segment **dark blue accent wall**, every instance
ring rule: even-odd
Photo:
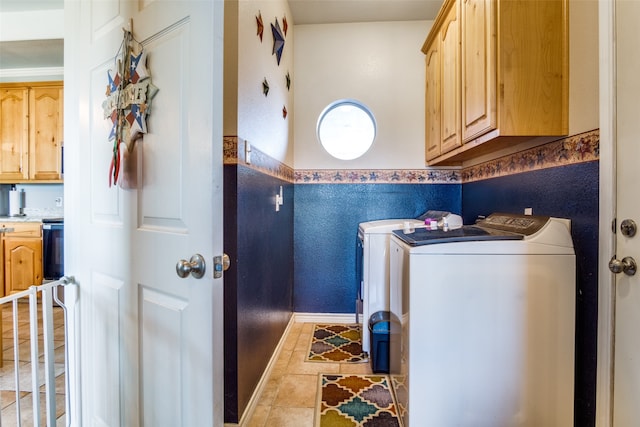
[[[295,232],[294,263],[294,311],[299,312],[324,313],[354,313],[357,292],[355,259],[358,223],[391,218],[415,218],[428,209],[446,210],[460,213],[461,199],[461,186],[454,184],[301,184],[295,186],[294,228]]]
[[[576,360],[575,399],[575,426],[588,427],[595,425],[595,410],[597,335],[598,243],[599,201],[599,162],[584,163],[542,170],[464,184],[462,191],[462,210],[465,224],[471,223],[480,215],[486,215],[493,212],[522,213],[525,207],[532,207],[534,215],[544,215],[568,218],[572,220],[572,234],[576,256],[577,281],[576,286]]]
[[[225,383],[225,422],[234,423],[238,422],[250,399],[292,315],[293,275],[293,185],[286,182],[241,165],[224,165],[224,238],[225,252],[230,256],[231,266],[224,276]],[[275,211],[275,195],[283,187],[284,202],[279,212]]]

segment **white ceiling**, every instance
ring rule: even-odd
[[[435,18],[443,0],[289,0],[293,23],[297,25],[312,24],[394,21],[431,20]],[[0,41],[0,69],[26,69],[44,67],[63,67],[63,39],[51,40],[17,41]],[[64,8],[64,0],[0,0],[0,12],[15,12],[60,9]]]

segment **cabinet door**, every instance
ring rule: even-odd
[[[440,93],[441,89],[440,82],[440,74],[441,68],[440,61],[439,38],[436,38],[429,49],[427,51],[425,60],[426,64],[425,113],[425,133],[426,139],[425,154],[427,162],[441,154],[440,145],[441,147],[441,100]]]
[[[463,84],[462,99],[462,140],[466,142],[496,128],[496,39],[495,0],[463,0],[461,6],[461,36],[462,80]]]
[[[42,285],[42,240],[31,238],[6,238],[4,242],[5,286],[5,291],[7,295],[12,292],[24,290],[33,285]]]
[[[441,43],[441,104],[442,130],[441,155],[461,146],[460,119],[460,36],[459,5],[457,1],[449,2],[449,8],[440,31]]]
[[[29,178],[33,180],[57,180],[62,178],[62,152],[63,130],[63,89],[60,85],[50,87],[35,87],[30,90],[30,119],[29,124],[30,134],[29,159],[30,157]]]
[[[28,129],[28,88],[2,88],[0,95],[0,180],[22,180],[28,177],[27,171]]]

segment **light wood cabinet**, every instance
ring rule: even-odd
[[[20,181],[28,178],[27,172],[23,165],[27,163],[28,159],[27,155],[29,131],[29,92],[27,88],[3,87],[0,92],[0,180],[5,181]]]
[[[62,82],[25,83],[8,83],[0,85],[0,122],[2,126],[0,133],[0,182],[18,183],[23,182],[62,182],[63,118],[63,89]]]
[[[435,41],[452,22],[452,10],[458,10],[459,48],[459,93],[444,88],[445,79],[456,77],[456,71],[445,60],[450,56],[442,56],[441,79],[440,149],[435,148],[434,132],[426,132],[426,156],[428,165],[457,165],[476,156],[496,151],[517,143],[536,139],[541,143],[566,135],[568,131],[568,0],[551,0],[547,1],[529,0],[514,1],[502,0],[446,0],[423,47],[427,59],[432,53]],[[447,137],[451,135],[453,113],[446,110],[457,102],[459,106],[460,143],[450,143]],[[436,86],[427,84],[427,122],[432,121],[433,107],[428,105],[435,97],[428,92]]]
[[[460,47],[459,43],[460,31],[459,6],[458,2],[446,2],[441,12],[442,20],[438,29],[428,41],[423,49],[426,55],[426,85],[425,104],[427,117],[426,124],[427,141],[426,146],[426,160],[428,161],[461,146],[460,117]]]
[[[19,222],[8,222],[2,225],[3,228],[12,228],[13,231],[5,233],[2,238],[4,273],[3,271],[4,283],[4,294],[7,295],[27,289],[33,285],[41,285],[43,280],[42,245],[42,227],[40,223],[30,222],[23,223]]]

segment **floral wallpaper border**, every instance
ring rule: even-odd
[[[342,169],[294,170],[290,167],[270,157],[256,148],[251,148],[251,162],[247,163],[245,157],[245,140],[236,136],[224,136],[224,164],[242,164],[291,183],[300,184],[412,184],[420,183],[431,184],[459,184],[554,167],[599,160],[599,129],[590,131],[560,139],[546,144],[463,169],[440,169],[436,168],[416,170]]]

